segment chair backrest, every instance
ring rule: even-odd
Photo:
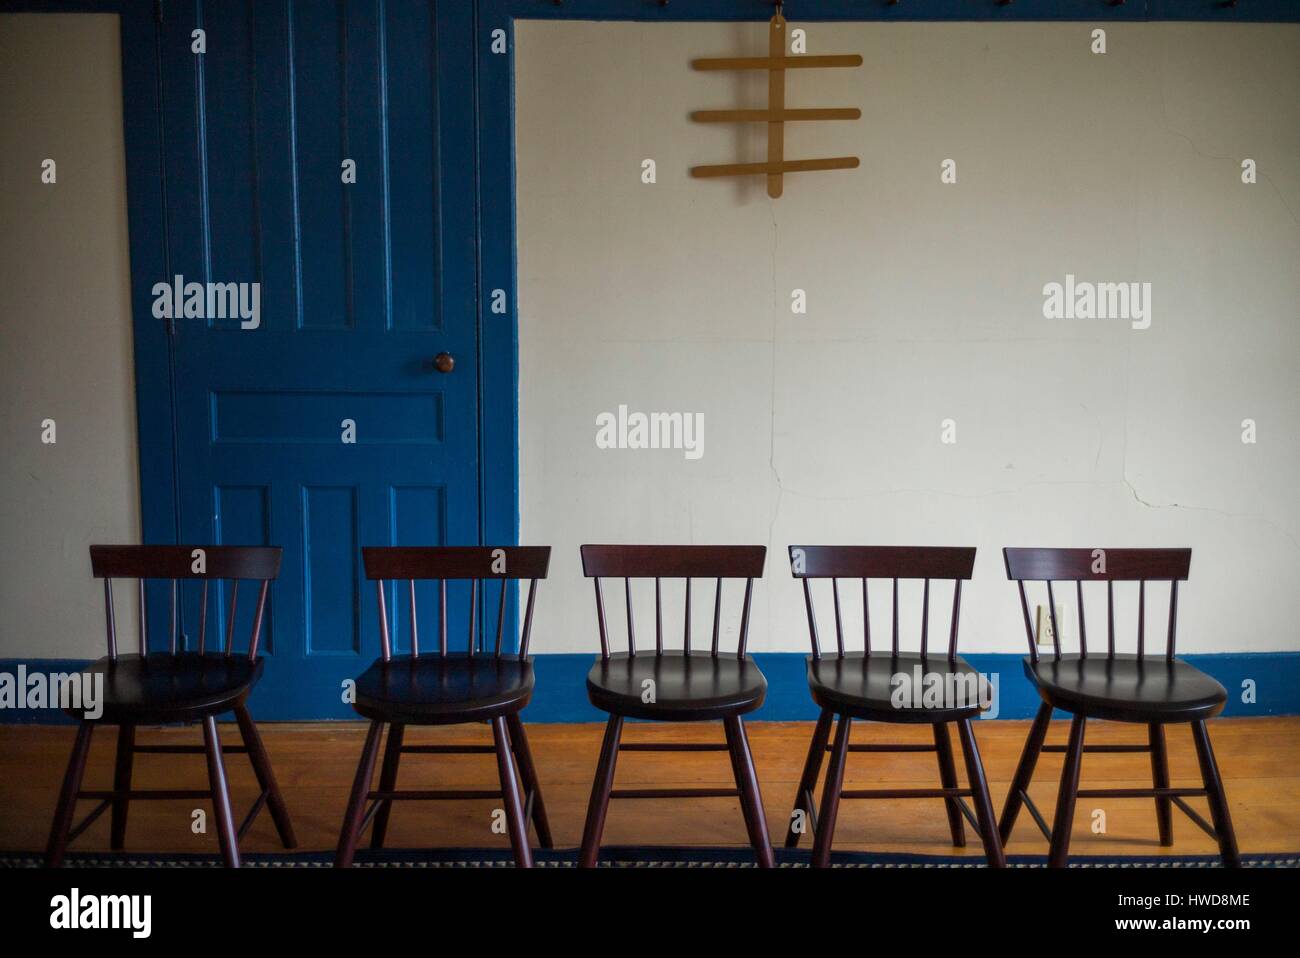
[[[153,579],[171,580],[169,653],[177,655],[179,642],[180,580],[201,580],[203,584],[200,611],[199,654],[205,654],[210,581],[231,580],[223,654],[228,657],[234,654],[234,634],[240,580],[261,582],[247,653],[249,660],[256,660],[262,630],[270,582],[278,577],[282,553],[281,547],[201,545],[155,546],[131,545],[91,545],[90,552],[93,576],[104,580],[108,656],[115,661],[118,656],[115,613],[112,583],[115,578],[138,579],[139,625],[139,654],[148,654],[148,627],[146,609],[146,581]]]
[[[682,650],[689,655],[692,647],[692,582],[694,578],[715,579],[711,655],[719,655],[722,611],[722,584],[724,579],[744,579],[745,583],[737,650],[738,655],[745,656],[754,578],[762,577],[766,546],[648,545],[581,545],[584,575],[594,580],[602,658],[610,658],[610,645],[601,578],[623,578],[626,609],[628,655],[637,655],[631,579],[652,578],[655,584],[655,655],[664,654],[664,638],[662,600],[662,580],[684,579],[685,587],[683,638]]]
[[[922,655],[929,655],[930,584],[932,580],[953,580],[953,598],[947,654],[950,659],[956,656],[962,582],[971,578],[976,549],[971,547],[835,546],[791,545],[789,549],[792,575],[801,580],[814,658],[821,658],[821,652],[814,598],[809,580],[830,579],[834,609],[837,657],[846,655],[846,642],[838,583],[840,579],[860,579],[863,614],[863,651],[869,656],[872,652],[869,582],[872,578],[892,580],[891,625],[891,655],[900,653],[899,598],[899,579],[923,579],[920,649]]]
[[[1053,582],[1074,582],[1078,609],[1079,647],[1082,658],[1088,655],[1083,585],[1085,581],[1105,581],[1107,601],[1107,657],[1116,655],[1114,581],[1138,581],[1137,656],[1144,657],[1145,651],[1146,586],[1148,581],[1167,581],[1171,584],[1165,658],[1175,657],[1178,583],[1188,578],[1191,549],[1004,548],[1007,577],[1017,583],[1031,659],[1037,661],[1038,653],[1025,585],[1026,581],[1046,583],[1047,603],[1052,628],[1054,658],[1061,658],[1060,630],[1057,620]]]
[[[467,581],[471,583],[468,622],[467,656],[480,654],[488,627],[485,620],[480,628],[480,612],[486,620],[486,603],[479,603],[480,587],[487,600],[487,580],[501,580],[497,600],[494,658],[502,657],[508,593],[511,582],[529,580],[526,608],[517,657],[527,658],[538,581],[547,577],[551,548],[547,546],[470,546],[466,547],[362,547],[366,578],[376,581],[380,623],[381,653],[385,662],[392,658],[392,649],[385,581],[406,581],[409,606],[411,651],[414,658],[421,655],[418,626],[416,581],[436,579],[439,583],[439,632],[437,650],[439,656],[448,656],[448,581]]]

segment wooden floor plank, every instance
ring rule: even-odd
[[[1300,717],[1217,720],[1210,724],[1242,852],[1300,851]],[[360,723],[262,725],[262,732],[304,850],[333,849],[366,727]],[[72,738],[71,727],[0,726],[0,850],[43,849]],[[737,799],[615,801],[604,836],[608,844],[745,845],[746,837]],[[578,844],[603,728],[598,724],[529,725],[528,730],[558,846]],[[1176,811],[1174,848],[1159,847],[1152,799],[1079,800],[1071,849],[1074,854],[1214,854],[1214,841]],[[940,800],[845,801],[836,834],[836,849],[954,854]],[[400,803],[392,815],[389,847],[504,846],[508,839],[492,830],[494,801]],[[769,823],[778,843],[784,834],[812,724],[752,722],[748,727]],[[133,802],[127,836],[127,851],[215,852],[214,821],[206,802]],[[659,753],[622,753],[616,780],[619,787],[671,786],[731,787],[731,769],[724,752]],[[495,763],[490,755],[456,756],[406,755],[399,788],[490,788],[496,786]],[[845,788],[936,786],[939,780],[932,753],[861,753],[850,755]],[[977,722],[976,731],[995,804],[1000,809],[1029,725],[1022,721]],[[136,788],[205,788],[206,771],[202,756],[142,755],[136,757]],[[1149,787],[1149,759],[1140,754],[1087,754],[1083,764],[1083,787]],[[720,727],[629,724],[624,741],[723,741]],[[1168,730],[1171,785],[1199,787],[1199,773],[1189,731],[1180,727]],[[96,732],[84,788],[108,788],[112,778],[115,731],[107,727]],[[407,744],[492,742],[487,726],[408,729]],[[1063,756],[1047,753],[1041,760],[1030,793],[1050,820]],[[930,742],[929,728],[856,724],[853,742]],[[237,818],[257,796],[255,779],[244,755],[229,755],[227,761]],[[1088,743],[1144,743],[1144,728],[1112,722],[1091,722]],[[138,744],[188,744],[202,741],[197,727],[140,729]],[[1018,823],[1009,854],[1045,854],[1046,843],[1026,813]],[[244,851],[275,851],[278,847],[270,817],[263,813],[242,843]],[[76,850],[107,850],[109,823],[107,814],[75,842]],[[207,833],[193,832],[195,808],[206,813]],[[1048,743],[1063,743],[1067,723],[1057,722]],[[222,739],[228,745],[238,741],[237,728],[222,724]],[[1105,813],[1105,833],[1093,833],[1098,809]],[[965,854],[981,854],[973,835]],[[1203,798],[1190,802],[1206,814]]]

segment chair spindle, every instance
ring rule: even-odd
[[[1019,596],[1025,628],[1030,650],[1032,663],[1038,661],[1037,643],[1029,612],[1026,592],[1023,580],[1017,580]]]
[[[655,576],[655,611],[656,633],[656,655],[662,655],[663,647],[662,611],[661,592],[661,577]]]
[[[836,633],[838,655],[842,658],[845,654],[844,637],[843,632],[840,599],[838,589],[838,578],[831,577],[834,608],[834,617]]]
[[[630,577],[624,577],[625,589],[625,605],[627,628],[627,636],[629,651],[629,657],[634,657],[636,653],[634,613],[630,588]]]
[[[235,578],[232,582],[231,596],[229,606],[225,644],[224,655],[228,657],[233,653],[233,640],[237,608],[237,599],[240,581]]]
[[[1059,660],[1061,656],[1060,633],[1057,620],[1052,580],[1046,580],[1048,599],[1049,619],[1052,629],[1054,653],[1055,658]]]
[[[1139,599],[1137,645],[1137,658],[1142,659],[1144,655],[1145,611],[1145,580],[1139,580]]]
[[[871,653],[871,639],[870,624],[869,601],[869,580],[866,576],[861,579],[862,585],[863,611],[864,613],[864,654],[869,657]]]
[[[899,601],[898,578],[894,576],[892,588],[892,652],[895,657],[899,654]]]
[[[148,650],[146,599],[146,582],[142,577],[138,582],[138,596],[139,616],[138,631],[139,653],[141,657],[147,656]]]
[[[204,579],[201,599],[200,618],[199,654],[204,655],[206,651],[206,629],[208,614],[208,603],[209,583],[209,579]]]
[[[248,657],[250,661],[255,661],[257,656],[263,624],[265,610],[270,584],[270,580],[263,580],[259,592],[255,612],[252,634],[250,641]]]
[[[1080,638],[1080,651],[1082,659],[1087,657],[1087,646],[1086,627],[1084,609],[1084,602],[1082,588],[1082,580],[1076,580],[1076,590],[1077,614]]]
[[[170,631],[169,642],[170,654],[176,655],[178,648],[178,580],[174,578],[171,581],[170,612]]]
[[[440,655],[446,657],[448,653],[448,615],[447,580],[443,578],[439,580],[440,586],[440,608],[439,641]]]
[[[601,578],[597,576],[593,578],[598,616],[598,624],[602,658],[607,660],[610,656],[606,617]]]
[[[929,610],[930,588],[930,580],[928,577],[924,579],[923,592],[923,601],[921,635],[921,655],[923,659],[928,655],[928,626]]]
[[[1171,588],[1166,659],[1171,660],[1175,657],[1177,609],[1178,580],[1171,580]]]
[[[809,582],[807,577],[801,579],[804,596],[806,611],[812,643],[814,659],[821,659],[819,637]]]
[[[951,618],[948,657],[951,661],[956,658],[957,643],[962,585],[962,579],[956,579],[954,585],[954,596]]]
[[[521,660],[527,657],[533,619],[534,603],[537,590],[538,580],[534,578],[529,580],[528,596],[526,602],[526,612],[522,632],[519,656]]]
[[[411,652],[412,656],[418,658],[420,654],[415,583],[415,579],[408,579],[408,591],[410,622]]]
[[[691,649],[691,631],[692,620],[691,609],[692,605],[691,601],[692,589],[690,577],[686,577],[685,582],[684,623],[684,654],[689,656]]]
[[[500,659],[502,651],[503,633],[505,620],[507,591],[507,579],[503,578],[501,581],[501,586],[498,607],[498,617],[495,641],[494,657]]]
[[[1107,580],[1107,587],[1108,631],[1108,655],[1113,658],[1115,654],[1115,620],[1113,586],[1113,581]]]
[[[383,659],[386,663],[391,660],[391,650],[389,624],[386,600],[384,579],[376,580],[376,585],[380,623],[381,653]]]
[[[104,581],[105,599],[105,607],[108,653],[111,660],[116,661],[118,655],[117,648],[115,614],[112,589],[112,580],[106,577]]]
[[[476,577],[471,582],[471,592],[469,614],[468,653],[471,658],[476,654],[479,639],[478,626],[478,608],[479,604],[478,591],[479,581]]]
[[[747,638],[749,625],[753,583],[753,578],[747,578],[743,604],[738,653],[742,657],[747,653]]]
[[[715,598],[713,620],[711,653],[713,657],[717,657],[719,650],[719,645],[722,579],[720,576],[716,581],[715,590]]]

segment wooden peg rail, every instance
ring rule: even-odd
[[[768,127],[767,162],[724,164],[693,167],[690,172],[693,177],[704,178],[766,174],[768,196],[779,198],[783,191],[783,175],[787,173],[857,168],[860,160],[855,156],[802,160],[786,160],[784,156],[784,126],[785,122],[832,120],[856,120],[862,116],[858,108],[831,108],[787,109],[785,105],[785,76],[788,69],[811,69],[861,66],[863,61],[860,55],[786,56],[787,22],[779,11],[769,22],[769,55],[765,57],[713,58],[696,59],[691,63],[694,69],[704,71],[732,71],[763,70],[769,73],[767,109],[704,110],[692,112],[691,119],[697,122],[766,122]]]

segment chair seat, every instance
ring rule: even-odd
[[[752,658],[720,653],[716,657],[707,652],[692,652],[689,656],[679,650],[656,655],[647,651],[632,657],[623,652],[595,662],[588,674],[587,685],[590,702],[604,711],[627,717],[669,721],[691,721],[719,719],[752,711],[762,705],[768,684]],[[653,701],[643,701],[653,689]]]
[[[534,674],[531,659],[478,655],[471,657],[462,654],[448,656],[426,655],[419,657],[397,656],[387,662],[377,660],[357,679],[354,709],[367,718],[402,724],[452,724],[484,720],[517,712],[529,702],[534,686]]]
[[[145,657],[134,654],[122,654],[116,660],[101,658],[85,669],[86,674],[103,674],[103,714],[96,720],[112,724],[186,721],[231,710],[244,701],[262,673],[263,660],[249,661],[245,655],[224,656],[218,653],[199,654],[195,653],[152,653]],[[68,714],[81,719],[86,710],[68,709]]]
[[[1044,701],[1063,710],[1091,717],[1138,722],[1174,722],[1208,718],[1218,714],[1226,703],[1227,691],[1212,677],[1182,660],[1119,654],[1112,658],[1097,654],[1086,658],[1073,654],[1063,656],[1058,660],[1044,657],[1035,664],[1028,656],[1024,660],[1025,674],[1035,683]]]
[[[808,681],[813,699],[822,709],[874,721],[901,723],[940,723],[978,716],[981,711],[979,700],[981,675],[959,656],[951,660],[945,655],[898,654],[854,652],[841,657],[807,658]],[[895,676],[906,676],[906,682],[895,682]],[[937,690],[926,694],[927,687]]]

